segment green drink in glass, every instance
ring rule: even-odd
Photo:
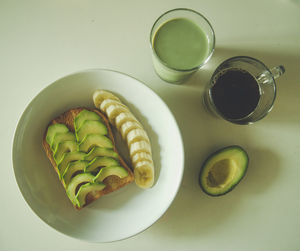
[[[153,61],[154,67],[159,77],[168,82],[173,83],[181,83],[185,80],[207,62],[212,55],[214,49],[215,39],[213,29],[207,20],[200,14],[194,11],[187,9],[175,9],[163,14],[155,23],[152,29],[150,38],[151,42]]]

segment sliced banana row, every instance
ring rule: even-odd
[[[110,99],[115,100],[121,102],[119,98],[112,94],[112,93],[101,90],[96,90],[95,92],[94,90],[93,97],[94,104],[98,110],[102,102],[106,99]]]
[[[122,103],[118,97],[111,93],[103,90],[96,90],[93,95],[93,99],[95,107],[99,109],[106,114],[111,124],[115,126],[122,136],[123,139],[126,140],[128,146],[133,168],[134,168],[135,181],[138,186],[142,188],[149,188],[153,186],[154,180],[154,167],[152,158],[152,154],[150,141],[148,136],[146,132],[141,124],[131,112],[127,106]]]

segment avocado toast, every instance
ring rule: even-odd
[[[80,108],[75,108],[65,112],[51,121],[46,129],[43,140],[43,147],[62,184],[64,187],[67,195],[75,208],[80,209],[94,201],[103,195],[110,193],[130,183],[134,180],[134,176],[131,170],[119,154],[116,147],[112,131],[106,116],[96,109]]]

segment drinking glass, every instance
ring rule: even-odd
[[[178,84],[184,81],[194,73],[208,61],[211,57],[213,53],[215,46],[215,36],[214,31],[211,25],[207,19],[202,15],[194,10],[183,8],[179,8],[168,11],[160,16],[155,22],[151,30],[150,37],[150,43],[152,51],[152,57],[154,68],[159,77],[164,80],[171,83]],[[169,65],[171,64],[160,58],[155,49],[155,36],[157,32],[163,25],[172,20],[181,18],[188,19],[198,26],[203,32],[205,36],[207,43],[207,52],[205,58],[198,64],[190,68],[176,68]]]

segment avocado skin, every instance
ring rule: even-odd
[[[225,147],[218,150],[212,153],[206,158],[201,167],[200,172],[198,178],[198,182],[200,187],[204,193],[210,196],[214,197],[218,197],[226,194],[232,191],[241,181],[244,177],[247,172],[249,164],[249,157],[247,153],[241,146],[237,145],[232,145]],[[201,181],[201,178],[205,169],[207,163],[210,159],[219,154],[230,149],[238,149],[244,153],[246,158],[247,163],[243,173],[239,180],[223,193],[215,194],[209,193],[203,185]]]

